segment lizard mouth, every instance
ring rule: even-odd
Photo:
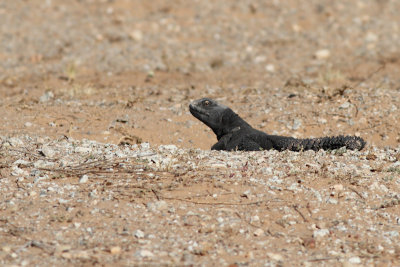
[[[208,112],[206,112],[203,110],[192,104],[189,105],[189,109],[191,113],[191,114],[195,116],[200,114],[203,115],[207,116],[208,117],[210,116]]]

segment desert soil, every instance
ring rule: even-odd
[[[78,1],[0,1],[0,265],[9,266],[147,266],[174,265],[235,266],[354,266],[359,265],[400,266],[400,22],[398,16],[400,2],[396,0],[319,1],[188,1],[86,0]],[[215,135],[187,112],[190,101],[208,96],[229,106],[256,128],[269,133],[301,138],[343,134],[360,136],[368,142],[366,148],[360,151],[248,152],[218,152],[208,150],[216,140]]]

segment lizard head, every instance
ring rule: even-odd
[[[191,114],[212,129],[215,134],[216,134],[218,139],[224,134],[230,131],[233,127],[237,126],[235,122],[238,115],[232,111],[229,107],[223,105],[212,99],[208,98],[203,98],[194,101],[190,103],[189,108]]]

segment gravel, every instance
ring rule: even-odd
[[[66,260],[74,263],[96,259],[111,263],[115,261],[114,255],[123,255],[123,263],[141,263],[187,264],[197,262],[208,264],[215,261],[226,264],[234,254],[238,263],[259,265],[282,262],[289,263],[322,261],[369,265],[378,259],[382,262],[398,257],[400,185],[399,164],[400,148],[379,149],[372,146],[363,151],[280,152],[274,151],[252,152],[224,152],[183,149],[170,145],[154,147],[147,143],[130,146],[120,146],[85,140],[39,138],[24,136],[10,138],[3,136],[1,140],[2,166],[0,183],[1,197],[0,208],[2,212],[0,230],[3,236],[0,263],[33,263],[50,264]],[[26,253],[38,246],[43,253],[52,255],[45,260],[38,253]],[[100,223],[92,223],[92,217],[101,217]],[[284,248],[278,244],[294,244]]]

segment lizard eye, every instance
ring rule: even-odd
[[[206,106],[210,105],[210,101],[206,100],[202,103]]]

